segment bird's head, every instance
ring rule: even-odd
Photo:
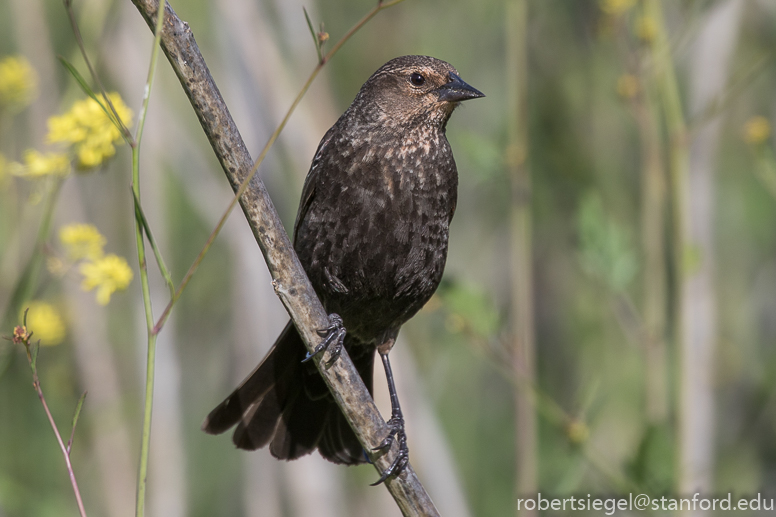
[[[403,127],[423,125],[443,129],[452,112],[460,102],[470,99],[485,97],[482,93],[462,80],[455,68],[446,62],[432,57],[422,56],[402,56],[389,61],[374,73],[362,87],[354,103],[360,111],[370,113],[372,121],[387,127]]]

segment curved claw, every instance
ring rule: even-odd
[[[399,475],[407,466],[409,462],[408,450],[405,444],[405,448],[401,449],[392,463],[382,474],[378,480],[369,486],[376,486],[386,481],[388,478]]]
[[[376,486],[382,483],[391,477],[399,475],[405,469],[409,463],[409,454],[403,420],[400,416],[391,418],[388,423],[390,429],[389,433],[383,441],[377,446],[373,448],[373,451],[388,451],[396,438],[399,440],[399,450],[396,457],[389,467],[382,473],[381,478],[370,486]]]
[[[376,452],[381,451],[385,451],[389,449],[392,444],[394,439],[392,434],[389,434],[380,444],[372,449],[372,450]]]
[[[342,332],[342,336],[337,338],[335,342],[334,347],[331,352],[331,358],[326,362],[325,367],[327,369],[333,365],[341,355],[343,347],[343,341],[345,333],[344,327],[341,332]]]
[[[333,345],[331,357],[326,364],[327,369],[340,357],[346,332],[342,318],[338,315],[332,312],[329,316],[330,325],[326,328],[317,330],[317,333],[324,338],[315,348],[312,353],[308,351],[302,362],[307,362],[317,355]]]

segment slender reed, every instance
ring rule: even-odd
[[[516,461],[516,494],[521,495],[535,494],[538,490],[537,471],[537,421],[532,392],[536,377],[535,368],[535,341],[533,295],[531,187],[530,173],[527,163],[528,148],[527,113],[527,21],[528,11],[527,0],[513,0],[506,5],[506,20],[507,50],[506,57],[508,112],[508,142],[506,161],[512,185],[512,201],[510,211],[511,279],[511,311],[514,375],[519,381],[516,385],[515,395]],[[521,509],[520,514],[527,516],[537,516],[536,510]]]
[[[159,11],[154,32],[155,36],[146,84],[136,133],[132,147],[132,190],[135,202],[135,231],[142,292],[147,330],[147,345],[146,378],[140,456],[138,470],[136,508],[136,517],[143,517],[145,510],[145,504],[153,402],[156,346],[157,342],[157,333],[153,331],[154,321],[148,276],[144,237],[144,218],[140,209],[140,176],[139,171],[140,149],[151,90],[154,80],[156,64],[158,60],[161,36],[164,19],[164,9]],[[154,246],[160,266],[164,270],[157,247]]]

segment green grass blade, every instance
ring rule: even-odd
[[[172,298],[175,296],[175,287],[171,276],[151,231],[150,226],[145,216],[138,198],[134,190],[132,192],[134,201],[136,218],[142,226],[154,253],[159,269],[167,284]]]
[[[74,437],[75,431],[77,424],[87,393],[86,390],[80,397],[75,408],[75,409],[71,424],[71,434],[67,444],[67,450],[68,454],[69,454]]]
[[[314,29],[306,8],[303,7],[303,10],[307,24],[313,39],[317,54],[319,63],[324,59],[322,54],[320,42],[316,32]]]
[[[113,112],[107,108],[103,102],[91,88],[75,67],[61,56],[57,56],[58,59],[75,79],[83,91],[90,97],[95,100],[111,121],[120,131],[123,131],[123,127],[117,120]]]

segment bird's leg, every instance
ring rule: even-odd
[[[409,454],[403,416],[400,406],[392,372],[387,352],[383,354],[381,351],[380,355],[384,368],[388,384],[389,391],[392,409],[391,417],[388,421],[389,432],[385,439],[376,447],[372,450],[379,451],[388,451],[396,438],[399,444],[399,450],[396,457],[389,467],[383,472],[379,480],[371,485],[374,486],[381,484],[390,477],[398,475],[405,469],[409,462]]]
[[[302,362],[306,362],[310,360],[315,356],[331,347],[331,357],[325,366],[328,368],[338,359],[341,354],[346,333],[343,320],[338,314],[333,313],[329,315],[329,326],[325,328],[317,330],[318,335],[324,338],[316,347],[312,353],[308,352]]]

